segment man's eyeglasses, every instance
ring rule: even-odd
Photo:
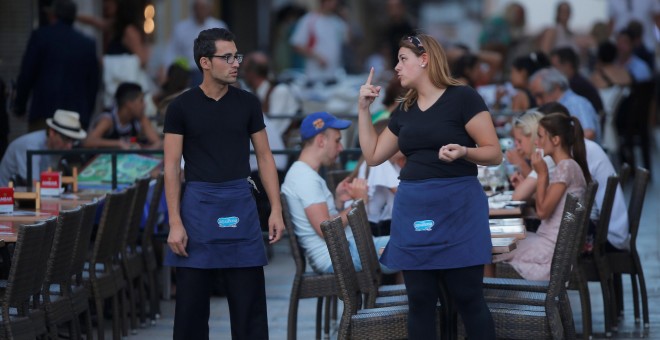
[[[236,61],[240,64],[243,60],[243,56],[242,54],[230,55],[232,54],[228,54],[224,55],[213,55],[209,56],[209,58],[213,58],[215,57],[224,59],[228,64],[233,64],[235,60]]]
[[[408,36],[406,39],[416,47],[421,53],[425,53],[425,49],[420,39],[416,36]]]

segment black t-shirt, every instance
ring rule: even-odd
[[[400,106],[393,114],[388,127],[398,138],[398,144],[401,151],[407,158],[406,163],[400,174],[400,180],[417,180],[435,178],[445,178],[477,175],[477,168],[475,164],[463,159],[458,159],[449,163],[441,161],[438,157],[439,149],[444,145],[453,143],[469,147],[476,147],[475,141],[466,132],[465,125],[477,114],[488,109],[480,95],[472,88],[468,86],[449,86],[440,98],[429,108],[425,111],[421,111],[415,102],[406,112]]]
[[[186,181],[197,181],[217,183],[248,177],[250,173],[249,157],[250,153],[250,135],[265,128],[260,102],[254,95],[230,85],[226,94],[217,101],[206,96],[199,87],[195,87],[178,96],[168,107],[164,124],[164,133],[178,134],[183,135],[183,155],[185,162],[185,175]]]

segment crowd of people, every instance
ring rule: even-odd
[[[220,268],[228,291],[233,335],[237,338],[268,338],[263,266],[267,264],[261,231],[268,230],[268,243],[278,242],[283,231],[279,191],[287,199],[296,234],[313,271],[332,274],[333,268],[320,226],[322,222],[341,215],[356,269],[362,267],[346,216],[353,200],[364,200],[383,274],[397,274],[409,293],[409,338],[433,338],[436,302],[441,281],[456,304],[470,338],[494,338],[494,326],[481,290],[485,264],[507,262],[524,278],[547,281],[564,203],[568,193],[581,196],[592,179],[600,183],[590,218],[598,220],[607,180],[623,161],[635,166],[635,146],[641,144],[644,168],[651,169],[649,125],[654,124],[656,64],[651,48],[658,46],[651,33],[660,26],[660,1],[609,2],[610,32],[583,37],[570,28],[571,7],[569,1],[557,4],[555,22],[534,40],[525,35],[525,8],[516,2],[508,6],[503,16],[485,20],[477,51],[416,30],[415,22],[401,0],[388,0],[388,21],[376,45],[381,58],[370,58],[369,76],[356,94],[359,145],[363,155],[351,174],[331,189],[319,171],[336,166],[343,147],[342,132],[352,124],[327,112],[304,113],[294,85],[279,81],[276,73],[298,65],[309,82],[332,84],[349,68],[345,53],[359,32],[337,0],[319,0],[318,10],[305,13],[289,6],[281,15],[284,26],[274,31],[273,56],[263,51],[241,51],[226,23],[211,16],[211,1],[192,0],[192,16],[175,26],[157,78],[145,77],[149,51],[139,12],[124,0],[103,0],[103,18],[78,15],[73,0],[54,0],[47,13],[51,23],[33,32],[26,49],[17,84],[14,114],[27,114],[30,133],[11,142],[0,162],[0,186],[26,181],[26,150],[65,150],[73,148],[163,149],[170,233],[166,264],[176,268],[177,284],[174,338],[207,337],[212,270]],[[477,178],[478,166],[498,165],[505,159],[517,169],[509,178],[514,200],[532,201],[541,225],[509,253],[491,257],[487,199]],[[610,250],[628,249],[627,210],[620,187],[616,193],[608,237]],[[96,42],[73,29],[75,19],[102,31],[102,63],[96,55]],[[511,136],[497,136],[492,113],[511,112]],[[271,152],[291,148],[286,137],[293,129],[301,142],[297,159]],[[62,165],[57,156],[35,156],[32,179],[44,168]],[[101,83],[107,99],[101,112],[94,114]],[[497,137],[512,137],[516,147],[503,151]],[[393,74],[385,83],[376,79],[387,69]],[[107,68],[126,77],[109,79]],[[262,189],[255,205],[251,187]],[[305,118],[293,124],[295,114]],[[154,126],[163,123],[162,135]]]

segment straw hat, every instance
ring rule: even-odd
[[[79,140],[86,138],[87,135],[85,131],[82,129],[79,118],[79,114],[76,112],[59,109],[55,111],[53,118],[48,118],[46,121],[47,125],[58,132],[70,138]]]

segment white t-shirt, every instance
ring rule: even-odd
[[[589,171],[593,180],[597,181],[599,185],[597,191],[593,208],[592,209],[591,218],[596,219],[599,217],[604,198],[608,177],[617,173],[616,172],[608,156],[598,144],[591,140],[585,139],[586,154]],[[627,208],[620,184],[617,188],[611,214],[607,239],[614,246],[620,249],[629,249],[629,229]]]
[[[328,79],[334,78],[337,72],[342,66],[342,45],[347,41],[348,33],[348,26],[341,18],[336,15],[326,15],[318,13],[308,13],[299,20],[293,33],[290,39],[291,45],[307,48],[311,38],[314,41],[313,48],[314,53],[323,57],[326,62],[326,68],[321,67],[316,59],[307,58],[305,64],[305,73],[311,80]]]
[[[370,167],[367,180],[368,188],[368,196],[367,213],[369,221],[373,223],[377,223],[384,220],[391,220],[392,216],[392,209],[395,196],[391,189],[399,187],[399,176],[400,168],[388,161],[385,162],[375,167]],[[363,162],[360,167],[358,173],[358,178],[366,178],[367,163]]]
[[[332,265],[330,257],[325,240],[317,233],[310,223],[304,210],[311,205],[326,202],[330,216],[336,216],[338,212],[335,206],[333,194],[329,190],[325,181],[316,171],[307,164],[297,160],[290,168],[287,173],[281,189],[287,200],[296,235],[299,240],[311,267],[318,272],[326,272]],[[345,227],[345,233],[350,242],[354,243],[353,239],[353,235],[350,227]]]

